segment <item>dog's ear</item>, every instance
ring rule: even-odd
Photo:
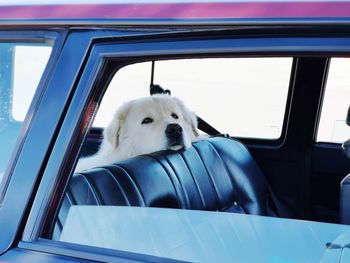
[[[110,124],[104,129],[103,134],[104,139],[109,143],[112,148],[113,149],[117,148],[119,144],[119,136],[121,127],[123,126],[130,107],[129,104],[124,104],[116,111]]]
[[[186,107],[182,101],[174,97],[173,98],[175,99],[181,110],[186,122],[190,123],[194,136],[197,137],[199,136],[198,125],[197,115],[192,111]]]

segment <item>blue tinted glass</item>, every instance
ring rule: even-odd
[[[23,121],[33,97],[50,55],[51,47],[46,44],[40,43],[0,43],[0,147],[1,151],[0,160],[0,182],[6,170],[22,126]]]

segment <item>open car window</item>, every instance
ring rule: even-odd
[[[159,244],[164,242],[171,233],[154,230],[154,225],[146,229],[149,235],[132,225],[139,223],[142,229],[145,218],[140,218],[139,211],[152,221],[161,214],[167,217],[168,209],[155,209],[154,207],[182,208],[212,210],[215,205],[220,204],[220,210],[230,212],[243,210],[237,202],[228,201],[233,195],[229,192],[236,188],[230,184],[231,169],[217,159],[225,160],[242,151],[242,159],[250,162],[251,156],[245,147],[231,139],[217,137],[211,142],[199,140],[197,146],[168,153],[175,156],[166,156],[167,166],[158,155],[153,155],[151,151],[144,152],[142,156],[133,153],[133,157],[115,161],[108,161],[103,154],[113,150],[105,148],[104,144],[95,147],[95,143],[87,140],[84,143],[91,155],[91,148],[99,149],[103,160],[94,157],[80,158],[70,183],[55,225],[52,230],[52,239],[75,243],[179,259],[202,260],[198,258],[192,258],[185,254],[181,258],[182,249],[175,249],[172,255],[157,251]],[[189,108],[216,128],[233,136],[269,139],[277,139],[281,137],[289,88],[293,59],[289,57],[283,58],[213,58],[164,60],[155,62],[154,83],[172,91],[170,96],[179,98]],[[146,127],[157,121],[151,116],[138,120],[129,127],[125,115],[139,117],[133,114],[131,108],[123,107],[127,101],[143,97],[150,98],[149,89],[152,66],[150,61],[128,65],[118,70],[109,84],[96,115],[93,126],[98,127],[111,127],[110,123],[112,119],[115,123],[114,133],[110,136],[107,128],[105,140],[119,150],[121,140],[141,140],[139,147],[147,145],[149,138],[145,136]],[[92,211],[99,205],[105,205],[104,211],[117,211],[111,221],[104,221],[108,216],[88,216],[93,222],[87,222],[73,211],[80,210],[80,200],[87,201],[87,210]],[[89,223],[97,226],[102,223],[100,235],[93,231],[89,231]],[[104,242],[102,236],[111,232],[115,237],[112,243]],[[178,112],[170,112],[169,117],[173,121],[183,118]],[[145,240],[151,238],[156,240],[153,245],[141,247]],[[135,206],[129,215],[124,213],[124,206]],[[135,236],[129,231],[132,227],[139,236],[139,243],[135,242]],[[200,197],[205,187],[212,194]],[[174,222],[164,224],[164,229],[170,229]],[[226,149],[226,143],[233,144],[233,151]],[[76,185],[83,191],[76,194],[73,189]],[[89,168],[81,168],[80,163],[88,162]],[[175,198],[177,192],[184,192],[184,197]],[[82,232],[76,228],[73,224],[82,224]],[[123,133],[121,125],[127,127],[128,135]],[[211,169],[221,169],[220,177]],[[164,107],[160,115],[167,111],[168,104]],[[114,112],[121,107],[117,118]],[[184,229],[196,227],[186,224]],[[128,216],[135,217],[136,221],[129,220]],[[184,189],[171,189],[183,185]],[[138,130],[138,137],[131,137]],[[180,235],[179,238],[194,238]],[[137,209],[145,205],[150,208]],[[189,220],[197,220],[195,215]],[[139,248],[131,248],[130,243]],[[170,241],[169,248],[175,244]],[[161,134],[156,139],[162,140]],[[68,229],[73,226],[74,232]],[[115,223],[121,227],[115,228]],[[181,213],[181,209],[174,213]],[[91,212],[96,215],[101,213]]]
[[[170,90],[172,95],[178,97],[198,115],[221,133],[227,133],[235,137],[267,139],[280,139],[283,125],[293,59],[288,58],[220,58],[186,59],[156,61],[154,71],[154,84],[159,84],[162,88]],[[149,87],[152,69],[151,61],[127,66],[117,72],[109,86],[102,102],[94,123],[93,127],[105,127],[109,122],[114,110],[125,101],[149,95]]]

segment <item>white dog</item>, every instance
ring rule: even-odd
[[[77,172],[91,168],[109,164],[135,156],[139,155],[167,149],[176,150],[183,148],[189,148],[191,145],[199,136],[197,128],[197,118],[195,114],[184,106],[184,104],[178,99],[165,94],[163,95],[156,95],[134,100],[124,104],[117,110],[110,124],[104,129],[103,136],[103,140],[99,151],[94,155],[90,157],[80,159],[75,170]]]

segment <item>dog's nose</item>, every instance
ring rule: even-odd
[[[170,137],[174,137],[176,138],[181,136],[182,134],[183,129],[182,128],[180,125],[174,123],[172,124],[168,124],[165,133],[166,131],[166,135]]]

